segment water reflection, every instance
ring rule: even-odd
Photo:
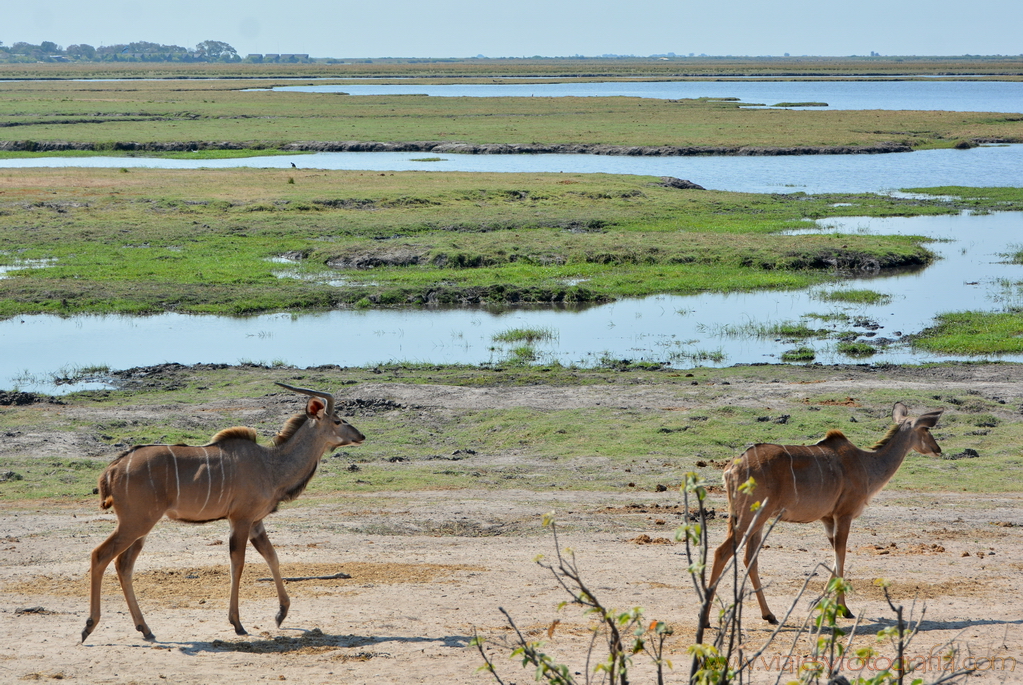
[[[818,362],[833,363],[856,361],[836,350],[840,340],[889,341],[870,362],[919,363],[943,358],[911,350],[902,340],[929,325],[936,313],[955,310],[992,310],[1019,303],[1023,266],[1008,263],[1002,254],[1016,251],[1023,227],[1023,212],[982,215],[828,220],[812,230],[923,235],[942,241],[930,244],[941,258],[926,270],[852,279],[827,287],[795,292],[711,293],[690,297],[658,296],[581,309],[485,309],[345,311],[303,315],[281,314],[239,318],[166,314],[146,317],[82,316],[65,319],[52,316],[24,316],[0,323],[0,346],[9,353],[0,357],[0,386],[60,393],[48,378],[52,372],[96,365],[124,368],[162,363],[285,363],[302,367],[329,364],[350,366],[402,361],[442,364],[499,362],[509,357],[511,345],[494,343],[495,335],[513,328],[547,328],[555,333],[554,339],[535,346],[541,359],[588,366],[607,358],[668,362],[678,366],[778,362],[785,351],[802,344],[813,348]],[[889,298],[875,304],[845,304],[826,299],[826,294],[842,289],[871,289]],[[827,338],[797,342],[769,331],[790,322],[830,331]]]

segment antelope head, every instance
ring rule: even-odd
[[[301,388],[278,382],[274,384],[297,393],[310,396],[306,408],[306,414],[307,420],[311,421],[324,436],[328,444],[328,451],[350,444],[361,444],[364,440],[364,436],[360,431],[340,417],[335,414],[335,401],[332,394],[325,392]]]
[[[937,456],[941,455],[941,449],[934,438],[930,433],[929,429],[935,426],[943,412],[941,409],[929,412],[909,420],[907,407],[898,401],[893,407],[893,421],[904,430],[909,430],[911,434],[911,443],[910,448],[925,456]]]

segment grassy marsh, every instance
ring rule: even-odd
[[[910,111],[829,111],[777,109],[743,109],[739,102],[726,99],[663,100],[626,97],[498,97],[352,96],[336,93],[278,92],[246,89],[281,85],[272,81],[239,82],[229,79],[173,81],[0,81],[0,141],[20,142],[18,149],[70,141],[103,153],[120,149],[122,143],[182,144],[182,149],[206,146],[262,151],[301,141],[426,141],[489,144],[660,146],[706,149],[865,146],[896,143],[917,149],[950,148],[962,141],[1023,141],[1023,121],[1018,114]]]
[[[21,266],[0,277],[0,318],[27,313],[137,313],[171,311],[238,314],[274,311],[309,311],[356,305],[369,307],[438,304],[597,302],[632,296],[807,287],[834,279],[834,263],[852,268],[865,258],[889,267],[928,263],[932,256],[917,238],[896,236],[782,235],[782,231],[805,225],[805,219],[839,215],[880,216],[943,213],[987,206],[1008,209],[1023,205],[1023,189],[975,190],[960,202],[909,200],[871,195],[758,195],[663,188],[653,178],[596,174],[488,174],[232,169],[220,170],[12,169],[0,172],[0,266]],[[274,260],[288,258],[287,278]]]

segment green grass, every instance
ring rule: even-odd
[[[137,144],[153,148],[228,147],[264,151],[310,141],[428,141],[479,144],[666,146],[722,151],[751,147],[831,146],[856,147],[895,143],[917,149],[950,148],[960,141],[1023,141],[1023,122],[1016,114],[910,111],[827,111],[777,108],[743,108],[737,100],[725,98],[670,101],[631,97],[591,98],[360,96],[326,93],[251,91],[245,89],[275,85],[272,81],[240,81],[227,79],[182,81],[0,81],[0,141],[18,142],[24,150],[86,145],[103,154]]]
[[[524,342],[531,345],[537,342],[544,342],[558,339],[557,331],[549,328],[516,328],[499,332],[492,337],[495,342],[507,343]]]
[[[944,354],[978,356],[1023,353],[1023,312],[1018,311],[1000,312],[970,312],[939,313],[934,324],[912,338],[912,345],[920,349]]]
[[[821,337],[828,334],[828,331],[821,329],[814,329],[800,322],[783,322],[781,323],[768,326],[765,332],[766,336],[776,336],[784,339],[793,340]]]
[[[0,277],[0,318],[32,313],[143,313],[169,311],[234,314],[276,311],[314,311],[346,306],[367,308],[426,304],[592,303],[662,293],[680,294],[800,288],[834,282],[831,262],[869,260],[885,268],[929,263],[931,255],[916,238],[897,236],[788,235],[784,232],[813,218],[847,214],[885,216],[958,212],[957,202],[910,200],[871,195],[759,195],[662,188],[651,177],[572,174],[483,174],[404,172],[382,175],[367,172],[239,169],[210,170],[13,169],[0,172],[0,182],[8,189],[0,198],[0,265],[23,266]],[[1023,189],[992,189],[990,199],[978,191],[963,204],[1007,208],[1023,206]],[[809,334],[797,328],[770,333],[795,337]],[[269,260],[288,254],[294,257],[285,267]]]
[[[370,384],[385,391],[388,383],[495,389],[542,384],[549,388],[620,387],[623,392],[645,389],[680,397],[670,408],[608,405],[544,409],[528,407],[448,409],[412,406],[381,413],[357,414],[349,420],[368,436],[364,445],[344,448],[326,458],[310,489],[312,493],[387,492],[406,490],[523,488],[535,490],[652,491],[658,484],[676,488],[684,472],[695,469],[712,483],[721,478],[713,463],[732,459],[753,442],[808,444],[820,440],[829,429],[840,428],[855,444],[869,448],[889,427],[893,402],[901,401],[917,410],[945,408],[934,435],[947,455],[975,448],[982,458],[956,461],[911,455],[888,489],[1019,493],[1021,489],[1023,422],[1015,406],[990,397],[924,383],[884,383],[889,369],[870,370],[874,384],[854,394],[814,392],[815,382],[833,375],[835,370],[798,365],[745,366],[722,369],[693,368],[688,372],[635,365],[589,369],[561,367],[382,365],[371,369],[197,368],[150,375],[147,385],[123,390],[81,392],[65,398],[69,405],[41,412],[40,405],[0,407],[4,430],[22,434],[59,432],[85,444],[110,446],[94,458],[67,459],[58,455],[30,456],[7,449],[0,458],[0,501],[91,498],[99,472],[124,445],[154,442],[203,444],[215,431],[240,422],[230,411],[204,412],[194,410],[201,403],[218,402],[220,407],[247,406],[270,393],[274,380],[333,390],[343,383]],[[799,388],[781,397],[773,393],[770,408],[735,400],[760,386]],[[280,427],[278,421],[254,416],[252,425],[266,439]],[[112,410],[130,406],[133,411],[119,417]],[[927,369],[922,369],[910,378],[928,378]],[[790,416],[783,424],[772,421],[783,414]]]
[[[519,345],[514,347],[509,351],[508,356],[504,359],[504,363],[517,366],[520,365],[527,365],[535,363],[540,358],[535,349],[530,345]]]
[[[841,342],[837,344],[836,349],[839,353],[849,356],[862,358],[871,356],[877,353],[877,348],[865,342]]]
[[[815,293],[815,298],[823,301],[867,305],[881,305],[890,303],[892,299],[891,295],[865,289],[839,289],[841,290],[825,291]]]
[[[784,351],[781,356],[781,360],[784,362],[806,362],[813,361],[816,356],[815,352],[811,347],[802,346],[801,347]]]
[[[801,322],[786,321],[774,323],[761,323],[753,321],[749,321],[739,324],[724,324],[712,329],[712,334],[740,338],[744,337],[753,338],[779,338],[787,340],[800,340],[810,338],[821,338],[829,335],[830,331],[823,329],[814,329]]]

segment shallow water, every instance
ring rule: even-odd
[[[726,79],[717,81],[651,82],[622,82],[428,85],[415,83],[398,85],[366,84],[279,86],[274,91],[370,95],[420,94],[438,97],[631,97],[663,99],[738,98],[743,102],[772,106],[782,103],[825,102],[828,110],[920,110],[969,111],[1014,113],[1023,111],[1023,82],[989,80],[973,81],[903,81],[890,79],[839,81],[747,81]]]
[[[460,154],[350,152],[212,160],[165,159],[138,157],[68,157],[0,159],[0,168],[72,167],[190,169],[235,167],[289,169],[293,163],[302,169],[337,169],[381,172],[417,170],[430,171],[549,173],[597,173],[670,176],[689,180],[709,189],[761,193],[839,193],[884,192],[904,188],[962,185],[977,187],[1023,187],[1023,144],[983,147],[966,150],[940,150],[868,155],[817,155],[754,157],[657,157],[553,154],[476,155]],[[420,161],[439,156],[441,161]]]
[[[50,374],[99,364],[118,369],[163,363],[286,363],[301,367],[328,364],[358,366],[395,361],[422,362],[437,364],[499,362],[508,356],[510,346],[493,342],[495,334],[514,328],[545,328],[554,332],[555,340],[535,346],[542,359],[587,366],[606,358],[669,362],[679,367],[779,361],[783,351],[805,344],[816,350],[816,361],[827,363],[858,362],[836,352],[834,339],[801,343],[751,335],[748,330],[785,322],[803,322],[812,328],[856,331],[862,340],[892,339],[890,348],[870,358],[869,362],[914,363],[953,358],[914,352],[898,341],[926,327],[938,312],[961,310],[997,310],[1022,301],[1023,266],[1004,263],[999,253],[1013,251],[1023,235],[1023,212],[984,215],[828,220],[813,230],[915,234],[940,239],[930,247],[942,257],[936,264],[914,273],[852,279],[827,287],[808,291],[658,296],[575,310],[527,309],[488,311],[480,309],[347,311],[300,315],[280,314],[241,318],[171,314],[143,317],[105,316],[22,316],[0,324],[0,387],[59,393],[86,386],[55,386]],[[869,306],[823,302],[816,297],[820,292],[846,288],[869,289],[892,296],[889,303]],[[846,315],[846,322],[829,322],[806,315]]]

